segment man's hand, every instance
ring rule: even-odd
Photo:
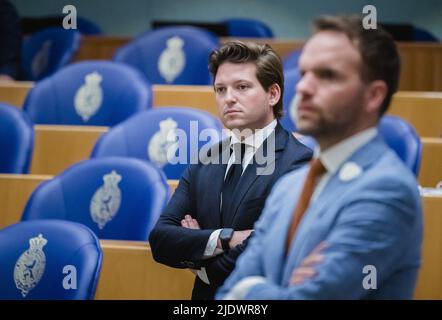
[[[234,231],[231,240],[229,241],[229,245],[230,249],[232,249],[243,242],[246,239],[250,236],[251,232],[253,232],[253,229],[249,229],[245,230],[239,231]],[[218,239],[217,244],[217,248],[222,249],[222,245],[220,239]]]
[[[4,74],[0,74],[0,82],[13,82],[14,80],[13,78],[8,75]]]
[[[185,228],[194,229],[200,229],[200,227],[196,219],[194,219],[189,215],[185,215],[184,219],[181,220],[181,226]]]
[[[324,255],[320,252],[328,245],[324,242],[321,242],[312,252],[312,253],[305,258],[301,263],[300,266],[293,271],[289,284],[291,286],[296,285],[301,283],[307,279],[314,277],[318,273],[313,267],[324,260]]]
[[[253,229],[248,229],[246,230],[238,231],[234,231],[233,235],[229,243],[230,248],[233,248],[240,244],[242,244],[244,240],[246,240],[250,235],[252,231],[253,233]]]

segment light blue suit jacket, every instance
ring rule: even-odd
[[[362,169],[362,174],[349,181],[342,181],[339,177],[340,168],[329,180],[323,190],[308,209],[297,230],[287,257],[285,255],[285,242],[293,211],[305,179],[308,167],[287,174],[278,181],[267,200],[263,214],[255,226],[255,234],[244,254],[240,256],[234,271],[218,291],[217,298],[222,299],[238,281],[249,276],[264,276],[267,282],[252,286],[245,299],[408,299],[412,298],[420,263],[422,236],[422,212],[419,193],[414,175],[405,167],[393,151],[377,136],[354,153],[345,163],[354,162]],[[329,245],[323,251],[325,260],[316,266],[317,276],[294,286],[288,286],[292,272],[312,251],[323,240]],[[373,269],[368,273],[363,273],[364,266],[370,265],[376,267],[376,289],[364,289],[363,282],[366,276],[374,277]]]

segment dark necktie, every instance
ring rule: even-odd
[[[293,213],[291,222],[287,236],[286,241],[286,255],[288,254],[290,247],[292,241],[299,223],[301,220],[309,205],[310,200],[317,183],[320,177],[327,171],[319,159],[317,158],[311,161],[310,169],[307,175],[301,194],[299,198],[296,206]]]
[[[237,186],[242,174],[243,169],[242,164],[243,159],[245,151],[245,144],[242,143],[233,147],[233,151],[235,154],[235,161],[231,165],[228,171],[223,184],[222,189],[222,206],[221,215],[222,227],[226,221],[229,221],[228,217],[231,213],[230,210],[230,206]]]

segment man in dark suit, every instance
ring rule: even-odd
[[[253,226],[259,217],[272,186],[280,176],[305,164],[312,156],[312,151],[296,140],[293,135],[282,128],[278,121],[282,114],[283,74],[281,61],[277,54],[267,45],[260,45],[252,43],[232,42],[224,45],[210,55],[209,68],[213,75],[215,95],[221,119],[225,127],[231,130],[230,138],[224,140],[210,149],[205,159],[201,159],[198,164],[189,166],[183,175],[173,196],[150,235],[149,239],[154,259],[159,262],[177,268],[189,268],[197,275],[192,295],[192,299],[213,299],[216,291],[233,269],[237,258],[244,250],[253,231]]]
[[[0,0],[0,81],[11,80],[17,79],[20,68],[20,60],[22,36],[21,37],[20,19],[14,6],[8,1],[4,0]]]

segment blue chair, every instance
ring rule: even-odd
[[[77,30],[65,30],[61,28],[54,27],[42,30],[32,35],[24,41],[22,49],[22,63],[24,75],[27,80],[37,81],[46,77],[52,74],[70,62],[73,55],[79,48],[81,35]]]
[[[420,139],[413,126],[406,121],[397,116],[385,115],[382,118],[379,124],[379,132],[383,137],[385,141],[395,152],[417,177],[419,172],[422,150],[422,145]]]
[[[28,95],[23,108],[28,114],[34,123],[47,124],[92,125],[112,126],[126,119],[135,113],[150,108],[152,101],[152,91],[151,86],[142,74],[129,66],[109,61],[89,61],[72,64],[64,68],[52,76],[38,82]]]
[[[414,41],[423,42],[439,42],[439,40],[430,32],[429,31],[422,28],[416,27],[414,25],[413,29],[413,33]]]
[[[262,22],[254,19],[240,18],[231,18],[223,21],[226,25],[228,30],[228,35],[231,37],[237,37],[260,38],[272,38],[275,36],[269,26]]]
[[[298,69],[294,69],[289,71],[285,70],[284,73],[284,85],[283,106],[284,114],[280,121],[281,125],[287,130],[291,132],[296,132],[296,124],[292,121],[293,114],[291,115],[294,111],[292,107],[296,93],[296,86],[300,78],[299,74]]]
[[[102,31],[99,25],[91,20],[88,19],[84,17],[78,16],[77,17],[77,28],[80,33],[84,35],[101,35]]]
[[[392,149],[405,164],[415,175],[417,177],[419,172],[422,150],[422,145],[420,139],[415,130],[409,123],[397,116],[384,115],[381,119],[378,127],[379,133],[383,138],[388,146]],[[313,149],[314,149],[317,144],[316,140],[309,136],[304,136],[299,138],[302,143]]]
[[[102,261],[102,253],[98,239],[90,229],[78,223],[56,220],[46,220],[44,221],[28,221],[15,224],[0,230],[0,300],[68,300],[75,299],[82,300],[94,298]]]
[[[71,167],[53,179],[41,184],[30,197],[23,214],[22,220],[48,219],[57,219],[75,221],[88,226],[101,239],[133,240],[146,241],[151,230],[166,204],[169,198],[169,188],[164,174],[154,166],[147,162],[136,159],[112,157],[86,160]]]
[[[211,77],[207,66],[209,54],[218,47],[218,39],[208,31],[194,27],[186,26],[179,26],[177,27],[167,27],[153,30],[143,34],[133,41],[117,51],[114,60],[128,64],[143,72],[151,82],[157,84],[208,85],[212,83]]]
[[[2,155],[0,158],[0,173],[27,173],[32,155],[34,139],[34,132],[33,127],[28,118],[25,114],[15,107],[10,106],[0,102],[0,148]]]
[[[214,135],[214,139],[221,138],[222,126],[218,119],[206,112],[195,109],[180,107],[162,107],[156,109],[152,109],[136,115],[116,126],[100,137],[93,150],[92,157],[122,156],[137,158],[150,161],[163,169],[168,179],[179,179],[189,163],[196,163],[198,159],[198,150],[207,142],[198,140],[198,136],[202,130],[211,129],[210,134]],[[170,160],[175,156],[180,158],[175,158],[176,162]],[[218,141],[209,140],[214,143]]]
[[[284,70],[289,70],[298,69],[299,58],[302,52],[302,49],[297,49],[299,50],[296,50],[287,55],[283,60],[283,66]]]

